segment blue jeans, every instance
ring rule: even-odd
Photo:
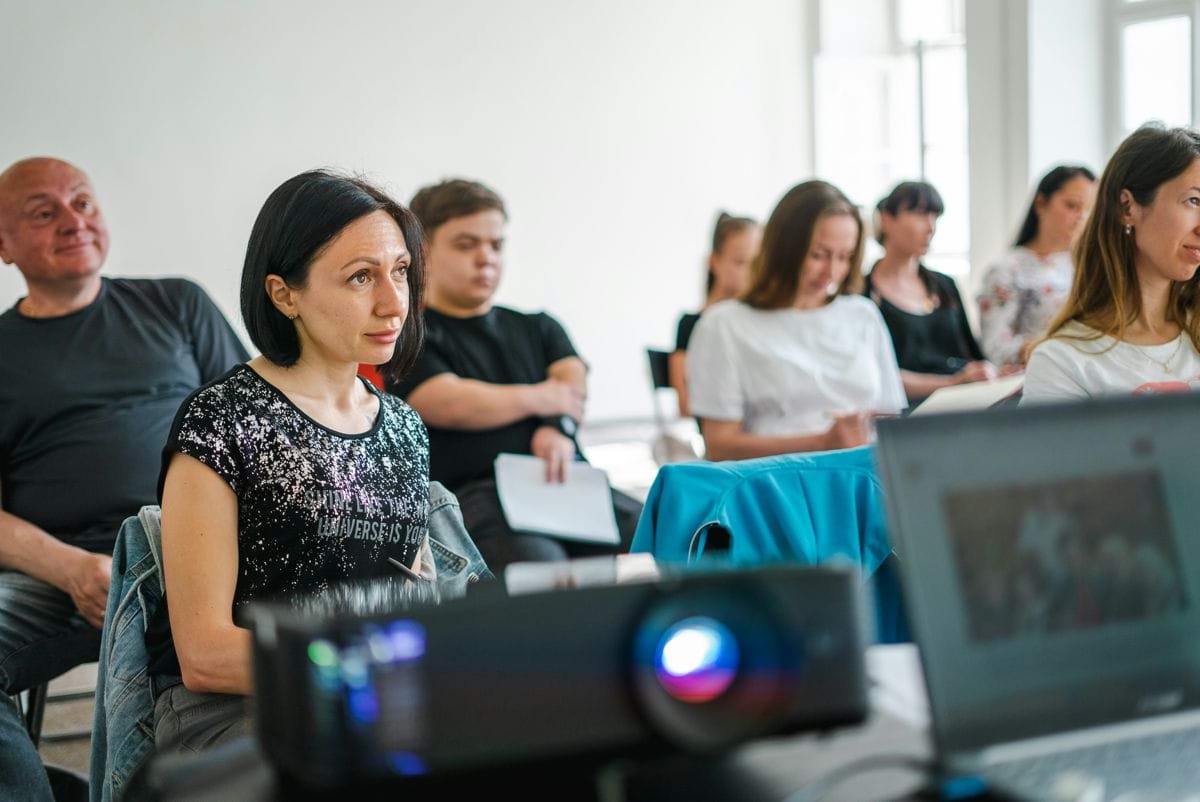
[[[5,697],[0,702],[0,800],[52,800],[46,773],[16,709],[6,696],[47,682],[77,665],[97,660],[101,633],[79,615],[70,597],[52,586],[19,572],[0,571],[0,694]]]

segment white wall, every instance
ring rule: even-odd
[[[1085,164],[1099,174],[1110,150],[1106,143],[1106,61],[1110,56],[1105,45],[1104,4],[1093,0],[1037,0],[1028,4],[1030,132],[1029,165],[1033,182],[1055,165],[1068,162]]]
[[[273,187],[294,173],[320,164],[365,172],[407,199],[419,185],[453,175],[480,178],[501,191],[510,207],[508,272],[498,298],[516,307],[549,309],[562,319],[593,368],[589,417],[596,419],[650,414],[643,346],[670,344],[677,314],[699,304],[706,242],[718,207],[764,217],[784,190],[810,172],[806,8],[793,0],[560,0],[406,0],[402,2],[170,2],[123,0],[106,3],[0,0],[4,43],[0,106],[0,163],[35,154],[61,155],[90,171],[107,214],[113,239],[108,274],[191,276],[206,287],[231,319],[237,320],[237,286],[247,235],[259,206]],[[24,286],[13,268],[0,270],[0,308],[13,304]]]
[[[968,0],[965,5],[968,77],[971,190],[971,256],[973,276],[978,279],[991,261],[1012,242],[1038,179],[1053,165],[1066,162],[1087,164],[1099,174],[1107,159],[1108,100],[1105,83],[1107,54],[1102,3],[1091,0]]]

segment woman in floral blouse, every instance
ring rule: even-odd
[[[1030,348],[1045,332],[1048,325],[1069,294],[1074,276],[1074,269],[1069,251],[1072,240],[1088,215],[1094,196],[1094,174],[1084,166],[1057,166],[1041,179],[1014,246],[987,270],[978,299],[980,310],[981,344],[986,357],[998,366],[1021,366],[1026,362]]]

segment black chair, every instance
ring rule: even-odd
[[[660,390],[672,390],[669,377],[669,364],[670,352],[648,348],[646,352],[649,366],[652,389],[654,416],[658,432],[652,451],[655,460],[660,466],[668,463],[696,459],[699,455],[694,445],[683,440],[671,432],[669,425],[670,416],[662,411],[661,404]]]
[[[45,710],[48,703],[66,702],[92,698],[95,691],[83,691],[49,694],[47,682],[28,690],[17,698],[26,730],[36,748],[44,743],[91,739],[91,729],[44,733],[43,728]],[[54,798],[58,802],[86,802],[89,798],[89,783],[87,778],[76,772],[60,766],[46,764],[45,768]]]
[[[50,743],[90,739],[91,729],[85,729],[46,733],[42,730],[47,703],[58,703],[89,699],[94,696],[94,690],[49,694],[47,682],[32,688],[26,692],[22,711],[26,729],[36,748],[43,742]]]
[[[669,377],[669,352],[648,348],[646,352],[648,358],[654,405],[654,413],[660,436],[666,436],[666,417],[662,411],[658,389],[671,389]]]

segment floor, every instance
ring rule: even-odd
[[[669,421],[661,428],[653,421],[634,420],[584,425],[578,439],[590,463],[606,471],[613,486],[639,499],[644,499],[657,473],[659,462],[691,461],[702,448],[694,421]],[[87,775],[94,703],[89,699],[52,703],[47,705],[43,732],[47,734],[86,731],[87,736],[59,742],[43,742],[39,750],[45,762],[65,767]],[[51,684],[50,695],[95,688],[96,664],[78,667]]]

